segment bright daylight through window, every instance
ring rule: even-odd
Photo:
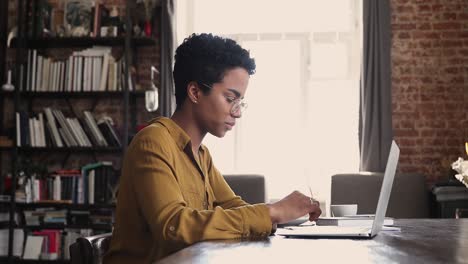
[[[359,83],[360,68],[362,24],[361,0],[290,0],[286,1],[264,0],[178,0],[177,5],[177,30],[179,44],[188,34],[205,32],[221,35],[235,39],[245,48],[249,50],[256,61],[258,71],[251,78],[245,98],[249,105],[233,131],[221,139],[208,135],[203,142],[210,150],[216,165],[223,174],[256,173],[264,175],[267,183],[268,199],[281,198],[296,189],[308,194],[307,184],[311,186],[315,196],[324,203],[329,201],[331,175],[346,172],[357,172],[359,168],[358,133]]]

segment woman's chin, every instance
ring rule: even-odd
[[[215,131],[211,133],[214,136],[219,138],[223,138],[226,135],[227,131],[228,130],[221,130],[219,131]]]

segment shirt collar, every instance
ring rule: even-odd
[[[188,134],[171,119],[166,117],[159,117],[154,119],[152,123],[155,123],[160,124],[167,128],[169,133],[176,143],[181,150],[185,149],[187,145],[191,140]]]

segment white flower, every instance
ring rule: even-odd
[[[463,158],[459,157],[456,161],[452,163],[452,169],[456,171],[460,174],[464,175],[468,175],[468,161],[463,160]]]
[[[468,188],[468,176],[466,175],[457,174],[454,176]]]

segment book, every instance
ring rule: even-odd
[[[32,60],[31,71],[32,71],[31,82],[28,91],[35,91],[37,86],[36,72],[37,66],[37,50],[33,49],[35,50],[32,50]]]
[[[99,83],[100,85],[98,90],[101,91],[105,91],[107,82],[109,67],[109,53],[105,53],[103,59],[102,64],[101,78]]]
[[[42,236],[36,236],[28,235],[26,239],[26,244],[24,248],[23,259],[34,259],[38,260],[40,256],[42,247],[43,245],[44,237]]]
[[[52,137],[55,146],[59,147],[63,147],[63,145],[55,119],[51,108],[47,107],[43,109],[46,116],[47,122],[49,127],[52,132],[51,139]]]
[[[32,50],[28,50],[27,68],[27,78],[26,89],[24,90],[29,91],[30,91],[31,81],[31,75],[32,57]]]
[[[45,245],[43,247],[40,258],[42,259],[49,260],[54,260],[58,259],[58,253],[60,246],[60,231],[56,230],[49,230],[43,229],[45,230],[35,231],[34,230],[33,235],[37,236],[41,236],[44,237],[44,241]]]
[[[316,225],[323,226],[372,226],[374,218],[374,215],[355,215],[357,216],[347,217],[321,217],[316,220]],[[384,221],[384,225],[389,226],[395,225],[394,224],[394,219],[389,217],[386,217]]]
[[[91,113],[92,112],[86,111],[84,111],[83,114],[84,114],[84,118],[92,134],[92,138],[93,136],[98,144],[97,146],[101,146],[106,147],[108,146],[108,144],[98,127],[94,118]]]
[[[94,193],[90,195],[90,191],[94,191],[94,179],[96,176],[93,171],[93,174],[90,181],[90,172],[102,166],[112,166],[112,163],[107,161],[102,161],[100,162],[87,164],[81,168],[81,173],[82,175],[80,179],[81,183],[78,183],[83,187],[82,192],[83,193],[78,193],[78,199],[77,203],[84,204],[89,204],[94,203]],[[90,201],[90,196],[92,199],[92,201]]]
[[[13,256],[20,257],[22,256],[24,243],[24,237],[25,237],[23,229],[16,229],[15,227],[13,234]],[[0,229],[0,256],[4,256],[8,255],[8,248],[9,230],[7,229]]]
[[[24,144],[26,143],[22,140],[21,139],[21,134],[20,113],[18,112],[15,113],[16,121],[16,141],[17,147],[21,147],[21,144],[25,145]],[[23,132],[24,134],[24,131]]]
[[[112,125],[108,119],[100,119],[97,123],[98,127],[109,145],[115,147],[121,147],[121,143]]]

